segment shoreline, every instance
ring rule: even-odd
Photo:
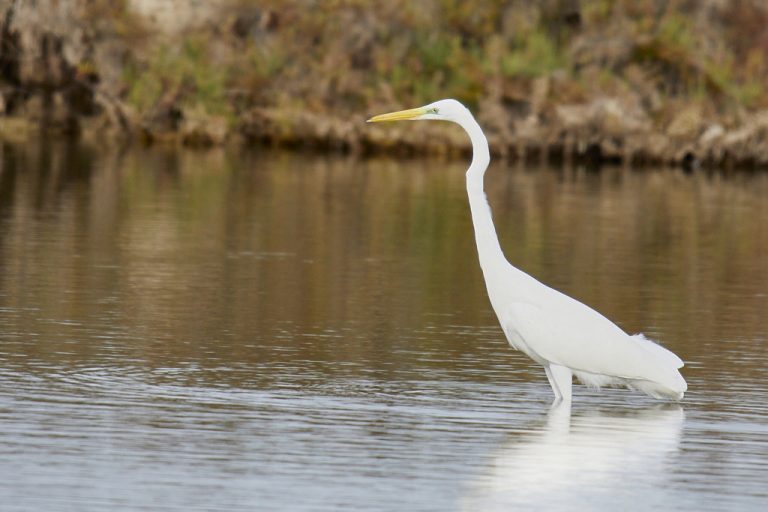
[[[467,157],[471,152],[471,147],[461,132],[446,126],[423,125],[416,129],[412,127],[372,127],[363,121],[358,122],[332,119],[325,124],[336,126],[338,130],[315,130],[305,127],[283,131],[224,129],[213,124],[215,132],[211,134],[203,123],[192,131],[168,131],[154,133],[141,126],[129,126],[125,129],[106,127],[92,121],[65,129],[56,125],[45,125],[38,121],[20,117],[0,117],[0,141],[13,144],[20,144],[34,138],[53,136],[70,140],[131,146],[183,147],[201,149],[243,146],[371,157],[384,155],[407,158],[422,156],[448,158]],[[487,133],[492,156],[507,162],[545,163],[552,165],[572,164],[594,166],[677,167],[689,170],[700,168],[719,170],[768,170],[768,150],[761,151],[763,142],[760,136],[768,130],[768,117],[751,128],[726,132],[717,125],[708,129],[697,139],[674,138],[652,133],[632,142],[630,148],[623,144],[623,140],[597,133],[586,139],[553,130],[558,136],[549,139],[543,136],[539,141],[503,140],[495,133]],[[653,144],[644,145],[649,139]]]
[[[215,0],[191,4],[182,0],[41,0],[35,3],[7,0],[0,7],[0,137],[15,140],[37,132],[134,143],[204,147],[243,143],[364,155],[466,154],[470,146],[462,133],[442,125],[369,127],[364,121],[373,114],[419,106],[443,98],[456,98],[470,108],[487,135],[493,155],[513,160],[720,168],[768,169],[768,29],[768,7],[760,3],[671,5],[658,9],[628,0],[618,0],[601,6],[556,0],[519,9],[501,3],[473,0],[477,17],[467,17],[463,6],[427,2],[417,9],[404,0],[362,8],[354,3],[332,3],[313,11],[300,0],[273,1]]]

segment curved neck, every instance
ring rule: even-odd
[[[504,266],[508,265],[500,245],[493,221],[490,207],[483,188],[483,178],[490,161],[488,142],[476,120],[471,115],[459,122],[468,134],[471,140],[473,151],[472,163],[466,173],[466,184],[476,241],[481,267],[484,272],[491,267]]]

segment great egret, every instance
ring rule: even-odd
[[[378,115],[367,122],[411,120],[440,120],[453,122],[461,126],[469,135],[473,151],[472,163],[466,173],[466,183],[479,260],[490,301],[510,345],[543,366],[555,396],[555,402],[571,402],[573,374],[585,385],[596,387],[621,385],[641,391],[655,398],[682,399],[688,385],[677,369],[683,366],[682,360],[673,353],[639,334],[629,335],[611,321],[590,307],[542,283],[510,264],[505,258],[499,243],[483,187],[483,177],[490,161],[488,142],[482,130],[468,109],[455,99],[445,99],[418,108]]]

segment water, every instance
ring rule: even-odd
[[[506,255],[524,270],[597,308],[625,328],[660,340],[685,359],[689,392],[681,405],[664,404],[626,390],[592,391],[576,386],[572,411],[549,410],[551,392],[542,371],[507,346],[489,306],[476,259],[463,185],[463,162],[371,161],[263,152],[131,150],[34,143],[1,147],[0,188],[0,510],[456,510],[764,510],[768,498],[768,174],[684,174],[678,171],[606,169],[599,173],[497,165],[488,172],[487,188]]]

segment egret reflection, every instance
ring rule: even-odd
[[[675,404],[660,408],[636,410],[593,410],[571,414],[569,404],[562,404],[551,409],[541,430],[509,439],[493,456],[488,468],[474,481],[462,503],[462,510],[501,510],[562,509],[619,510],[663,508],[665,483],[669,482],[674,465],[670,463],[678,451],[684,417],[683,409]],[[646,487],[648,500],[638,503],[626,503],[628,485],[636,494],[638,486]]]

